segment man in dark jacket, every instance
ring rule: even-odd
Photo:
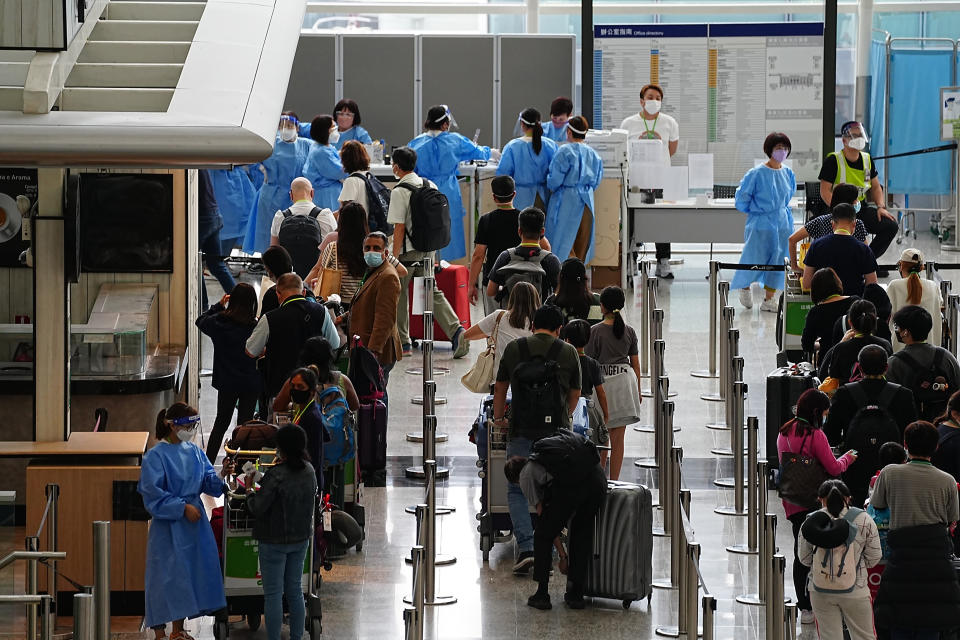
[[[568,586],[564,599],[570,608],[579,609],[585,607],[583,597],[589,558],[592,551],[596,516],[606,493],[607,483],[595,445],[585,438],[571,431],[562,430],[555,435],[534,442],[529,458],[513,456],[506,462],[504,472],[510,482],[519,485],[530,506],[535,507],[539,517],[534,536],[534,577],[538,584],[538,591],[528,599],[528,605],[538,609],[551,609],[551,604],[548,589],[554,541],[569,522],[570,540]]]

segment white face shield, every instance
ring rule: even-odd
[[[448,120],[450,124],[450,129],[455,129],[459,127],[448,105],[440,105],[445,109],[445,113],[438,119],[434,121],[437,125],[442,124],[443,120]]]
[[[281,115],[278,127],[278,134],[285,142],[291,142],[296,139],[298,132],[298,122],[296,118],[288,115]]]

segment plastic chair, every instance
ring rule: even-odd
[[[819,181],[806,181],[804,185],[806,219],[807,221],[812,218],[829,212],[829,208],[820,196],[820,185]]]

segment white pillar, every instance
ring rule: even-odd
[[[874,0],[860,0],[857,13],[858,29],[858,35],[856,49],[855,119],[868,126],[870,98],[872,87],[872,79],[870,73],[870,59],[872,26],[874,11]]]
[[[539,0],[526,0],[526,17],[525,21],[526,33],[531,34],[539,33]]]

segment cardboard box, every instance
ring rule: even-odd
[[[618,262],[617,266],[595,266],[591,267],[591,288],[595,291],[599,291],[608,286],[620,286],[621,282],[621,271],[622,263],[620,258],[621,254],[619,247],[617,252]]]

